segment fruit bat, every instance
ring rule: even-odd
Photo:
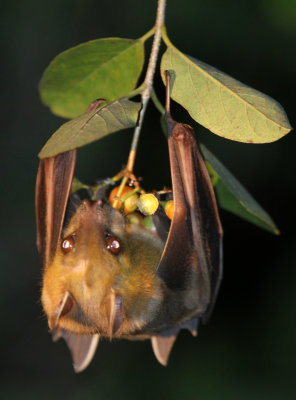
[[[154,354],[161,364],[166,365],[172,347],[180,329],[187,328],[196,336],[199,320],[206,321],[211,313],[220,284],[222,272],[221,254],[222,244],[222,230],[212,184],[191,127],[174,121],[171,116],[169,103],[170,91],[168,77],[167,90],[166,121],[168,136],[168,145],[174,204],[174,212],[171,224],[163,212],[157,212],[154,218],[156,231],[146,229],[140,225],[128,223],[124,215],[110,206],[101,197],[95,201],[84,200],[76,205],[70,195],[76,157],[76,149],[40,161],[36,186],[37,245],[43,266],[42,303],[54,341],[64,338],[71,352],[75,371],[80,372],[88,366],[94,355],[100,337],[134,339],[151,339]],[[72,215],[67,212],[72,207]]]

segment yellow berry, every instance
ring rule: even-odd
[[[124,213],[127,214],[134,212],[137,208],[138,194],[136,193],[134,193],[124,201]]]
[[[158,210],[159,202],[156,196],[151,193],[146,193],[148,194],[143,194],[139,197],[138,204],[139,210],[145,215],[152,215],[156,212],[157,208]]]

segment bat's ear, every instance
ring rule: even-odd
[[[64,329],[58,329],[54,331],[52,336],[54,341],[56,341],[62,338],[66,341],[68,347],[71,353],[73,364],[74,371],[77,373],[82,372],[89,365],[92,360],[96,350],[99,340],[99,335],[95,334],[91,335],[77,334],[70,332]]]
[[[160,335],[151,337],[151,342],[154,354],[156,358],[161,365],[166,366],[168,362],[169,356],[173,347],[175,341],[177,337],[178,332],[174,333],[170,334],[172,335],[164,336]]]
[[[189,320],[176,327],[169,329],[170,330],[160,332],[157,336],[151,336],[151,342],[154,354],[159,363],[166,367],[169,357],[175,341],[177,337],[180,330],[185,329],[189,330],[193,336],[197,336],[197,329],[199,320],[196,315]]]
[[[56,308],[49,317],[49,327],[52,334],[53,341],[55,342],[61,338],[65,340],[68,347],[71,353],[74,371],[78,373],[84,370],[92,360],[98,344],[99,338],[99,334],[88,335],[90,334],[77,334],[58,327],[58,322],[60,318],[70,313],[75,305],[75,300],[68,291],[66,292]]]
[[[42,264],[45,268],[51,262],[55,254],[62,230],[66,207],[71,188],[75,165],[76,157],[76,150],[72,150],[58,155],[54,157],[46,158],[40,161],[37,177],[36,188],[36,195],[35,199],[36,203],[37,244],[38,249],[41,259]]]

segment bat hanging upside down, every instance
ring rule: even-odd
[[[78,206],[69,222],[64,218],[70,194],[76,158],[76,149],[40,161],[36,187],[37,243],[43,266],[42,304],[54,339],[64,338],[71,352],[75,371],[79,372],[86,368],[93,357],[100,337],[134,339],[150,339],[156,357],[161,364],[166,365],[171,349],[180,329],[187,328],[196,336],[199,319],[206,321],[211,313],[220,284],[222,272],[221,254],[222,250],[222,230],[214,192],[208,172],[195,140],[193,130],[189,126],[173,121],[169,108],[169,85],[167,85],[167,102],[166,117],[174,209],[171,224],[165,215],[156,213],[154,220],[156,231],[150,230],[136,224],[127,223],[125,216],[100,199],[96,201],[83,200]]]

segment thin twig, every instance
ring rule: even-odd
[[[134,166],[137,148],[140,134],[143,123],[144,117],[151,94],[153,86],[153,81],[161,40],[162,32],[161,34],[161,29],[164,24],[166,0],[158,0],[158,3],[156,19],[154,30],[155,30],[153,42],[148,65],[144,82],[144,86],[145,88],[141,94],[142,108],[139,114],[139,118],[138,123],[135,129],[132,141],[128,159],[126,169],[127,173],[132,173]],[[128,179],[124,177],[120,185],[118,192],[119,197]],[[116,200],[113,204],[116,208]]]
[[[142,104],[142,108],[140,112],[138,124],[135,129],[132,142],[126,169],[128,172],[132,172],[133,170],[138,143],[141,130],[143,123],[144,117],[151,94],[153,85],[153,80],[160,46],[161,40],[161,29],[164,24],[165,8],[166,0],[158,0],[157,16],[156,16],[154,40],[153,41],[150,57],[144,82],[145,88],[141,95]]]

